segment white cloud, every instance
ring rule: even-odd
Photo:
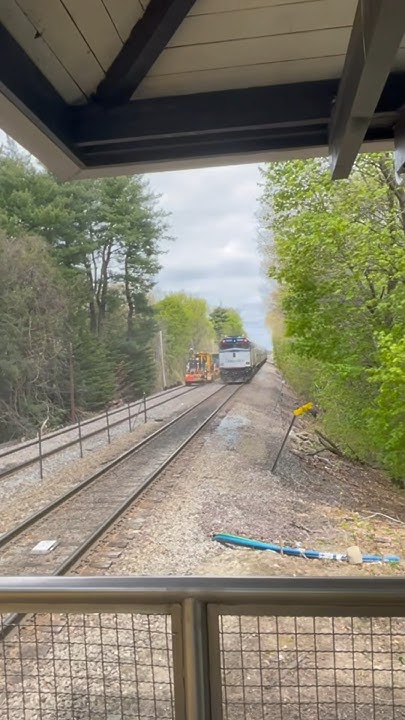
[[[243,165],[239,166],[154,174],[149,176],[152,188],[162,195],[161,204],[172,213],[171,222],[175,241],[166,247],[168,251],[162,258],[163,268],[159,276],[157,290],[159,294],[181,290],[203,297],[213,306],[220,304],[232,306],[241,312],[248,334],[259,343],[269,346],[269,337],[265,324],[265,307],[267,288],[263,280],[256,238],[257,234],[255,214],[258,208],[257,201],[260,194],[258,183],[260,178],[258,165]]]
[[[256,241],[257,232],[255,215],[258,207],[260,173],[258,165],[241,165],[152,174],[149,178],[152,188],[161,195],[160,205],[172,214],[171,222],[176,241],[166,246],[167,253],[161,257],[163,268],[158,278],[157,295],[180,290],[204,297],[212,307],[219,304],[233,306],[241,312],[248,334],[255,340],[263,345],[269,345],[270,339],[265,323],[265,311],[269,293],[269,285],[264,281]],[[0,144],[6,140],[6,136],[0,129]]]

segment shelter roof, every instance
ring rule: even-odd
[[[405,2],[388,0],[356,0],[0,0],[0,126],[62,178],[105,175],[330,154],[334,177],[346,177],[359,150],[392,148],[397,125],[398,169],[402,170],[401,107],[405,99]]]

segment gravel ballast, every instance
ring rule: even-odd
[[[212,532],[224,531],[291,545],[341,551],[356,543],[366,552],[404,553],[405,494],[394,487],[382,474],[326,453],[305,456],[300,438],[313,436],[311,423],[301,418],[274,475],[270,469],[294,409],[299,404],[269,363],[220,412],[88,554],[74,572],[86,575],[339,575],[402,574],[403,563],[396,567],[378,565],[351,566],[341,563],[292,559],[267,552],[225,548],[212,540]],[[382,717],[391,717],[393,691],[397,703],[395,718],[403,717],[403,620],[373,618],[374,637],[370,638],[370,621],[360,618],[302,618],[262,618],[222,617],[222,642],[227,654],[222,683],[226,682],[226,715],[233,720],[273,717],[288,719],[312,718],[314,712],[323,716],[365,719],[373,717],[368,700],[377,688]],[[7,664],[1,660],[0,707],[7,720],[19,717],[35,720],[41,717],[45,697],[47,716],[61,720],[90,717],[117,720],[127,712],[128,717],[174,718],[170,634],[165,617],[139,615],[135,614],[38,615],[25,621],[10,637],[10,652]],[[353,653],[353,631],[360,632],[361,652]],[[363,691],[363,705],[353,693],[353,683]],[[335,712],[334,691],[343,707],[343,713]],[[331,641],[338,643],[335,654],[330,652]],[[243,670],[235,683],[235,667]]]
[[[164,473],[89,555],[78,571],[83,574],[99,574],[99,560],[120,542],[120,554],[110,562],[107,574],[165,575],[169,574],[236,575],[280,575],[393,574],[402,572],[401,566],[381,565],[350,566],[346,563],[288,558],[267,552],[225,548],[212,540],[212,533],[225,532],[302,548],[343,552],[351,545],[359,545],[363,553],[404,554],[405,525],[377,516],[370,518],[376,512],[405,520],[405,495],[379,472],[326,453],[299,458],[295,452],[297,435],[304,429],[312,431],[308,420],[298,420],[295,435],[288,443],[274,475],[270,469],[292,415],[292,411],[299,403],[269,362],[239,393]]]
[[[87,440],[84,446],[84,457],[80,458],[78,446],[68,449],[45,461],[44,466],[44,479],[40,479],[38,465],[26,468],[12,476],[0,480],[0,498],[2,509],[0,517],[0,534],[6,532],[29,515],[55,499],[97,470],[105,463],[113,459],[167,422],[218,390],[218,383],[196,389],[170,401],[148,413],[148,421],[145,425],[141,417],[130,434],[127,428],[122,432],[111,430],[111,444],[107,444],[106,436],[100,436]]]

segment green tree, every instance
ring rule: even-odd
[[[210,320],[214,329],[216,339],[218,344],[223,336],[239,336],[245,334],[242,318],[236,309],[219,306],[210,312]]]
[[[145,179],[139,176],[82,182],[61,183],[25,155],[21,155],[9,148],[0,155],[0,226],[10,240],[19,242],[22,237],[42,237],[47,243],[50,260],[58,270],[65,290],[68,319],[64,318],[66,338],[74,344],[78,405],[88,410],[100,408],[115,395],[129,399],[151,390],[154,384],[155,364],[153,346],[156,330],[149,295],[159,268],[160,241],[167,236],[167,220]],[[60,414],[65,413],[69,395],[61,393]]]
[[[101,410],[114,398],[116,389],[116,377],[114,369],[113,359],[106,346],[90,330],[86,324],[81,324],[74,335],[73,350],[75,369],[75,396],[78,407],[83,410]]]
[[[0,438],[6,439],[20,435],[33,434],[46,419],[50,424],[59,422],[64,419],[67,399],[67,342],[69,311],[68,288],[44,240],[34,237],[9,239],[0,234]]]
[[[214,350],[215,344],[213,329],[208,316],[208,306],[205,300],[187,295],[181,292],[170,294],[155,304],[156,318],[164,333],[169,384],[183,379],[185,367],[191,346],[195,351],[204,351],[209,352]]]
[[[360,156],[348,182],[331,183],[326,160],[299,161],[269,165],[263,173],[263,213],[265,229],[271,231],[273,239],[266,249],[266,257],[273,256],[268,273],[282,287],[281,304],[285,319],[285,330],[288,342],[278,346],[278,354],[286,365],[295,356],[313,364],[311,390],[325,410],[324,422],[329,431],[349,450],[364,459],[380,460],[398,478],[405,472],[405,443],[402,429],[405,425],[404,407],[405,387],[401,379],[405,363],[404,347],[401,342],[405,329],[405,191],[396,185],[391,157],[385,155]],[[388,392],[392,397],[392,405],[387,402]]]

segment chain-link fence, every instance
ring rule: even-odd
[[[405,669],[400,662],[405,645],[405,631],[403,618],[250,617],[220,617],[221,668],[223,693],[223,710],[225,720],[234,720],[247,717],[253,720],[296,720],[330,720],[340,718],[391,720],[405,717]]]
[[[127,432],[132,432],[139,421],[146,423],[150,412],[191,392],[195,388],[187,388],[177,385],[148,397],[144,395],[141,399],[113,409],[107,408],[103,414],[83,420],[78,417],[76,423],[45,434],[44,429],[44,423],[38,430],[38,436],[34,439],[17,444],[5,449],[0,452],[0,478],[5,478],[29,467],[37,465],[39,475],[41,479],[54,470],[54,463],[53,458],[59,454],[75,449],[72,458],[77,454],[81,458],[87,453],[104,444],[109,444],[118,437]],[[65,462],[68,456],[64,457]]]
[[[0,629],[0,717],[5,720],[212,720],[403,720],[405,715],[405,580],[299,579],[295,580],[180,578],[59,578],[33,579],[0,579],[0,609],[3,613]],[[12,609],[19,615],[6,616]]]
[[[170,616],[129,614],[38,614],[19,624],[3,638],[0,665],[0,717],[5,720],[56,720],[111,720],[141,718],[168,720],[174,717],[172,643]]]

